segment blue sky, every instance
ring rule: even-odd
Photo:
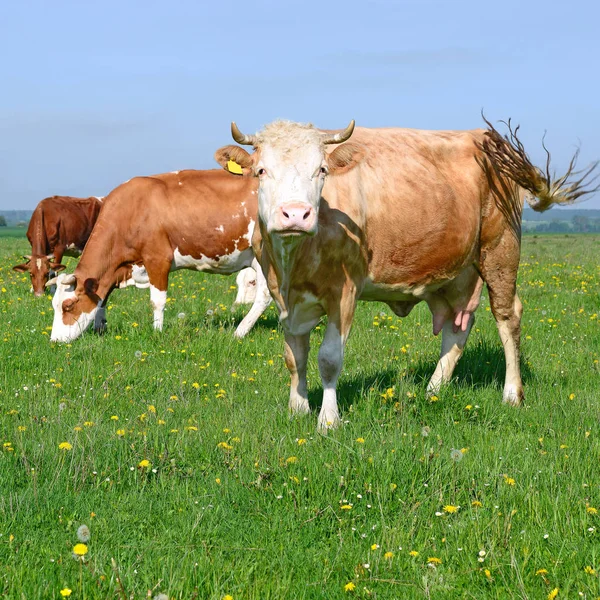
[[[103,195],[131,176],[188,168],[214,168],[213,152],[230,141],[229,122],[235,119],[242,130],[252,132],[275,118],[310,121],[323,128],[343,128],[352,117],[362,126],[397,126],[430,129],[467,129],[481,126],[481,108],[492,122],[510,117],[522,125],[521,137],[532,158],[540,163],[545,159],[540,141],[545,130],[556,170],[564,169],[577,144],[581,144],[581,167],[600,157],[600,127],[598,67],[600,60],[600,3],[539,1],[467,2],[352,0],[341,2],[201,2],[195,1],[43,2],[32,0],[25,2],[3,2],[0,9],[0,77],[0,208],[32,208],[45,196],[59,194],[82,196]],[[600,193],[580,207],[600,208]]]

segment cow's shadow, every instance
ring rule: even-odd
[[[396,386],[416,392],[418,396],[424,397],[427,384],[435,369],[436,360],[422,360],[399,369],[387,368],[377,372],[368,372],[345,376],[343,369],[337,388],[338,404],[341,410],[345,410],[369,392],[372,388],[382,392],[389,388]],[[466,349],[456,368],[447,389],[459,391],[490,387],[501,390],[504,384],[505,370],[505,357],[501,344],[490,343],[483,340]],[[312,409],[318,409],[321,404],[323,390],[320,383],[309,388],[309,403]],[[522,378],[525,385],[531,377],[531,370],[523,359],[521,365]],[[402,371],[407,372],[402,377]]]

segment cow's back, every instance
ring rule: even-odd
[[[369,279],[384,284],[394,284],[400,281],[409,286],[451,277],[473,258],[470,249],[475,248],[480,229],[485,184],[483,171],[475,159],[479,151],[475,143],[483,136],[483,131],[443,132],[400,129],[369,129],[357,128],[351,142],[359,144],[364,148],[364,156],[358,165],[346,174],[330,177],[326,183],[322,194],[331,208],[337,208],[348,215],[363,234],[364,249],[368,260]]]

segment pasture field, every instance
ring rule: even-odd
[[[282,358],[283,336],[272,306],[245,340],[234,340],[232,333],[244,312],[230,313],[235,279],[182,272],[171,275],[164,333],[152,332],[148,290],[116,290],[109,301],[108,332],[102,337],[91,332],[69,345],[50,345],[51,299],[32,297],[27,278],[10,270],[28,251],[26,238],[0,238],[0,356],[0,596],[8,598],[140,599],[161,594],[178,599],[495,598],[600,598],[600,235],[525,237],[519,283],[523,303],[522,362],[526,402],[519,410],[501,404],[505,359],[486,295],[453,383],[430,402],[424,390],[437,361],[440,339],[432,337],[430,312],[421,304],[406,319],[397,319],[384,304],[360,304],[338,388],[344,426],[324,437],[316,433],[317,413],[290,420],[287,411],[289,377]],[[314,331],[309,374],[311,405],[319,405],[321,390],[315,352],[324,330]],[[78,529],[84,523],[91,532],[83,560],[73,555]]]

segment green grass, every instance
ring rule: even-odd
[[[527,236],[523,249],[519,291],[524,304],[522,358],[526,405],[518,410],[501,404],[505,360],[486,296],[454,381],[432,403],[425,399],[425,386],[438,358],[439,340],[431,335],[431,317],[424,305],[400,321],[382,304],[359,305],[339,387],[344,426],[324,438],[316,433],[316,414],[290,420],[287,411],[289,377],[282,358],[283,338],[272,306],[247,338],[238,342],[231,335],[244,312],[231,313],[234,279],[181,272],[172,275],[163,334],[153,332],[147,291],[118,289],[111,297],[106,336],[89,333],[70,345],[51,345],[48,338],[52,319],[51,300],[30,295],[28,279],[10,269],[27,251],[26,239],[0,239],[0,355],[0,570],[0,596],[10,598],[60,598],[60,589],[71,588],[71,598],[143,598],[163,592],[171,598],[221,599],[404,598],[545,598],[556,587],[560,598],[600,597],[599,577],[584,568],[600,569],[600,506],[599,467],[600,325],[600,236]],[[321,391],[315,354],[324,328],[314,332],[309,371],[310,401],[318,407]],[[85,522],[92,532],[85,564],[72,558],[78,527]],[[451,460],[452,449],[464,449],[458,462]],[[448,505],[461,507],[454,514],[443,510]],[[72,450],[59,450],[61,442],[70,442]],[[152,468],[137,466],[147,459]]]

